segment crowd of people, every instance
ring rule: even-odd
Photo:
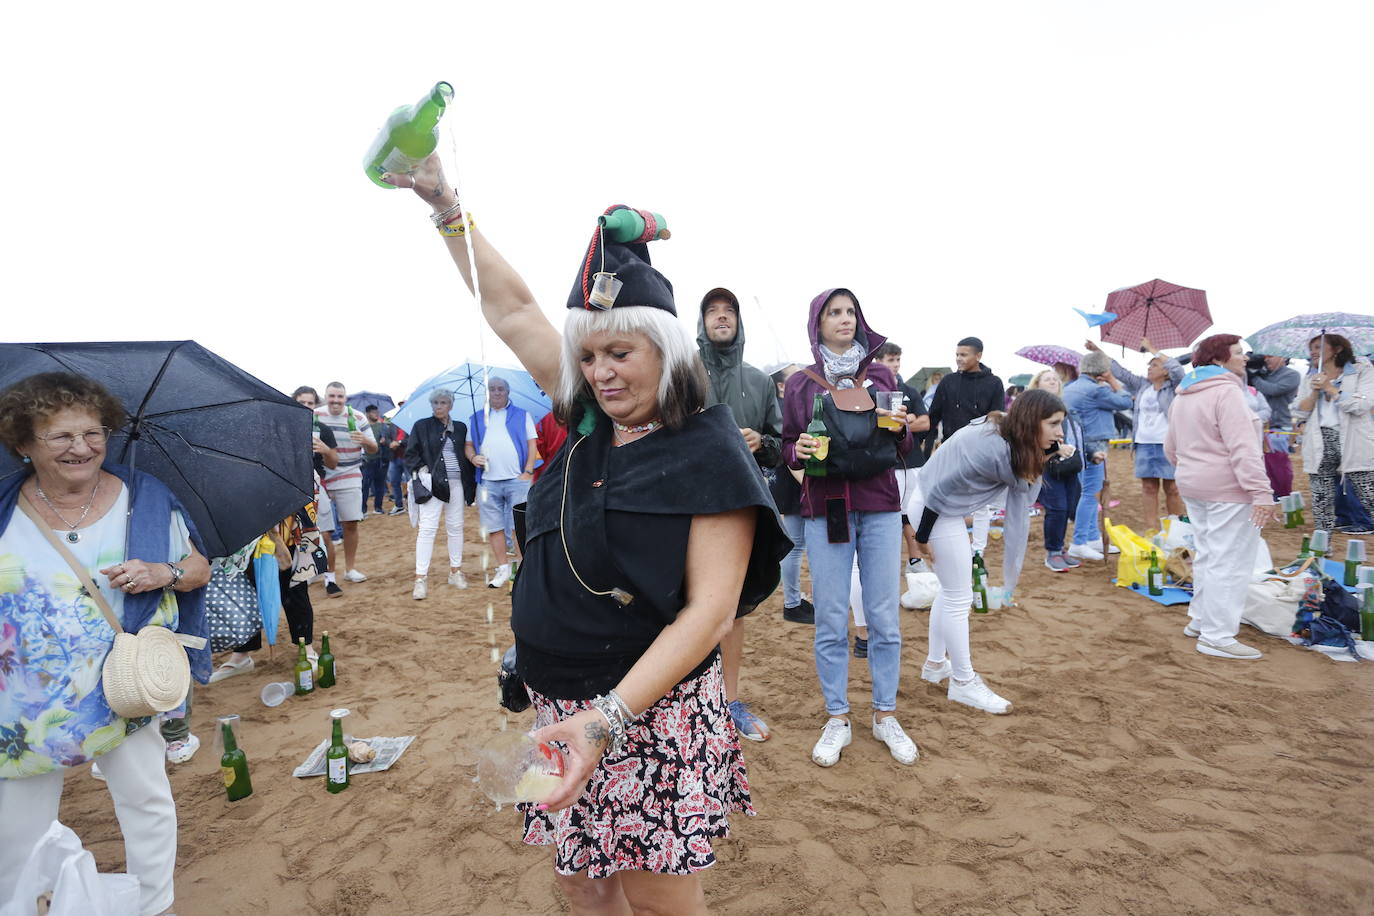
[[[407,513],[415,532],[414,600],[430,598],[430,565],[441,526],[447,538],[449,586],[464,590],[464,511],[475,504],[493,566],[483,585],[510,589],[516,672],[535,708],[535,737],[567,753],[563,781],[545,800],[524,805],[523,842],[552,847],[556,880],[576,912],[704,911],[699,872],[714,862],[710,840],[728,835],[730,814],[753,812],[741,740],[768,741],[774,732],[742,694],[746,620],[781,585],[783,621],[814,628],[818,732],[810,760],[835,767],[852,741],[849,659],[867,660],[871,734],[903,766],[918,760],[917,726],[899,706],[904,659],[899,597],[904,573],[932,572],[938,581],[920,676],[960,705],[1001,716],[1014,708],[974,667],[970,623],[975,577],[996,522],[1002,539],[1001,594],[1013,604],[1036,515],[1042,516],[1045,567],[1069,575],[1114,550],[1102,534],[1112,442],[1130,444],[1144,525],[1185,518],[1195,531],[1194,592],[1185,633],[1206,657],[1246,661],[1262,654],[1238,640],[1240,602],[1262,531],[1293,484],[1290,453],[1300,444],[1318,528],[1374,533],[1374,367],[1338,334],[1315,338],[1306,375],[1279,356],[1247,353],[1238,335],[1212,334],[1178,357],[1140,341],[1150,360],[1138,375],[1089,342],[1077,366],[1060,362],[1009,388],[983,361],[984,341],[972,335],[955,342],[953,371],[903,381],[902,348],[871,326],[853,289],[837,287],[816,294],[805,314],[812,361],[761,370],[745,362],[743,309],[730,289],[712,288],[699,301],[694,343],[679,321],[671,283],[651,265],[655,215],[613,206],[605,216],[641,225],[626,240],[599,227],[579,261],[561,332],[547,318],[518,274],[469,220],[433,158],[411,174],[386,177],[428,203],[463,283],[480,286],[482,314],[554,404],[538,423],[512,400],[509,381],[491,376],[483,408],[455,417],[455,391],[429,391],[430,414],[403,431],[368,403],[356,410],[343,383],[297,388],[292,397],[311,411],[314,500],[229,557],[208,558],[187,513],[156,479],[105,463],[105,444],[125,413],[98,381],[60,373],[32,377],[0,393],[0,442],[23,462],[26,472],[0,481],[0,552],[25,564],[0,579],[0,890],[57,811],[64,770],[94,760],[112,795],[145,914],[171,908],[177,818],[164,763],[189,760],[199,744],[189,732],[191,696],[161,717],[122,718],[106,703],[99,672],[115,635],[93,599],[70,586],[72,571],[89,576],[130,632],[148,624],[205,636],[205,588],[214,576],[252,575],[252,557],[274,555],[291,638],[315,656],[311,577],[331,599],[364,582],[360,523],[370,515]],[[252,671],[261,636],[233,641],[213,669],[208,649],[188,649],[193,679],[205,685]]]

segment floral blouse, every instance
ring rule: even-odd
[[[150,721],[149,717],[126,719],[115,714],[107,704],[101,681],[102,667],[116,634],[63,558],[26,514],[16,510],[0,539],[0,780],[27,777],[82,764],[119,746],[127,736]],[[80,530],[80,542],[68,545],[118,617],[122,617],[124,592],[112,588],[99,570],[124,561],[129,490],[124,487],[112,508],[96,523]],[[187,525],[179,513],[172,512],[169,561],[178,562],[192,553]],[[176,628],[178,607],[174,592],[166,590],[150,624]]]

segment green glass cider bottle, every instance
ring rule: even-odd
[[[413,105],[400,106],[391,114],[369,148],[364,159],[365,173],[379,187],[391,189],[395,187],[381,180],[384,173],[410,173],[434,151],[438,143],[438,123],[454,93],[453,87],[448,82],[438,82],[433,89]]]
[[[822,444],[813,455],[804,461],[804,475],[815,477],[822,477],[827,476],[826,458],[828,457],[829,437],[823,418],[824,404],[822,395],[816,394],[813,401],[813,416],[806,429],[806,434],[821,440]]]
[[[317,666],[318,674],[316,686],[323,689],[335,687],[335,659],[331,649],[329,633],[325,631],[322,635],[321,648]]]
[[[1150,564],[1147,571],[1147,578],[1148,594],[1152,596],[1158,597],[1163,595],[1163,572],[1159,565],[1156,551],[1152,550]]]
[[[221,770],[228,798],[231,802],[243,799],[253,794],[247,759],[245,753],[237,746],[231,726],[228,722],[221,722],[224,752],[221,758]]]
[[[330,714],[333,721],[332,726],[331,742],[326,754],[326,790],[333,795],[343,791],[349,787],[349,769],[348,752],[343,739],[342,718],[348,714],[348,709],[334,709]]]
[[[304,638],[299,639],[298,655],[294,667],[294,673],[295,695],[302,696],[312,693],[314,689],[314,675],[313,668],[306,654],[306,644]]]
[[[973,601],[973,612],[982,614],[989,613],[989,599],[983,575],[976,566],[974,570]]]

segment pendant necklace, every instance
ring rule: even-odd
[[[76,530],[84,520],[93,506],[100,484],[100,480],[98,476],[96,485],[87,504],[82,507],[82,513],[75,524],[68,522],[58,509],[47,496],[40,485],[35,482],[36,492],[54,514],[71,530],[65,535],[65,539],[72,544],[80,543],[82,535]]]
[[[642,425],[629,426],[613,421],[614,428],[620,432],[634,434],[650,432],[654,431],[663,426],[663,422],[658,419],[654,419]]]

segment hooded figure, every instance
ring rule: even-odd
[[[710,381],[707,405],[725,404],[730,408],[739,427],[751,430],[758,434],[760,442],[752,456],[761,468],[775,468],[781,455],[781,434],[782,420],[774,382],[760,370],[743,361],[745,334],[737,297],[727,289],[715,288],[706,293],[700,304],[697,338],[698,348]],[[713,342],[708,331],[706,313],[708,306],[716,302],[725,302],[734,309],[735,331],[733,339],[725,343]]]
[[[825,516],[827,499],[845,500],[847,512],[900,511],[900,497],[894,473],[886,472],[858,480],[835,477],[805,477],[801,505],[803,518]],[[899,385],[890,370],[875,358],[877,351],[886,340],[867,325],[858,301],[848,289],[828,289],[813,300],[809,308],[808,332],[815,361],[810,369],[818,375],[825,375],[825,361],[822,357],[820,338],[820,316],[834,295],[844,294],[854,301],[857,323],[854,340],[863,351],[853,370],[853,374],[866,373],[865,384],[873,390],[896,391]],[[783,461],[799,470],[805,463],[795,453],[796,440],[810,422],[814,396],[825,392],[824,388],[804,372],[795,372],[786,382],[784,401]],[[897,442],[897,453],[904,461],[912,448],[912,437],[904,434]],[[836,387],[845,388],[847,379],[841,379]]]

